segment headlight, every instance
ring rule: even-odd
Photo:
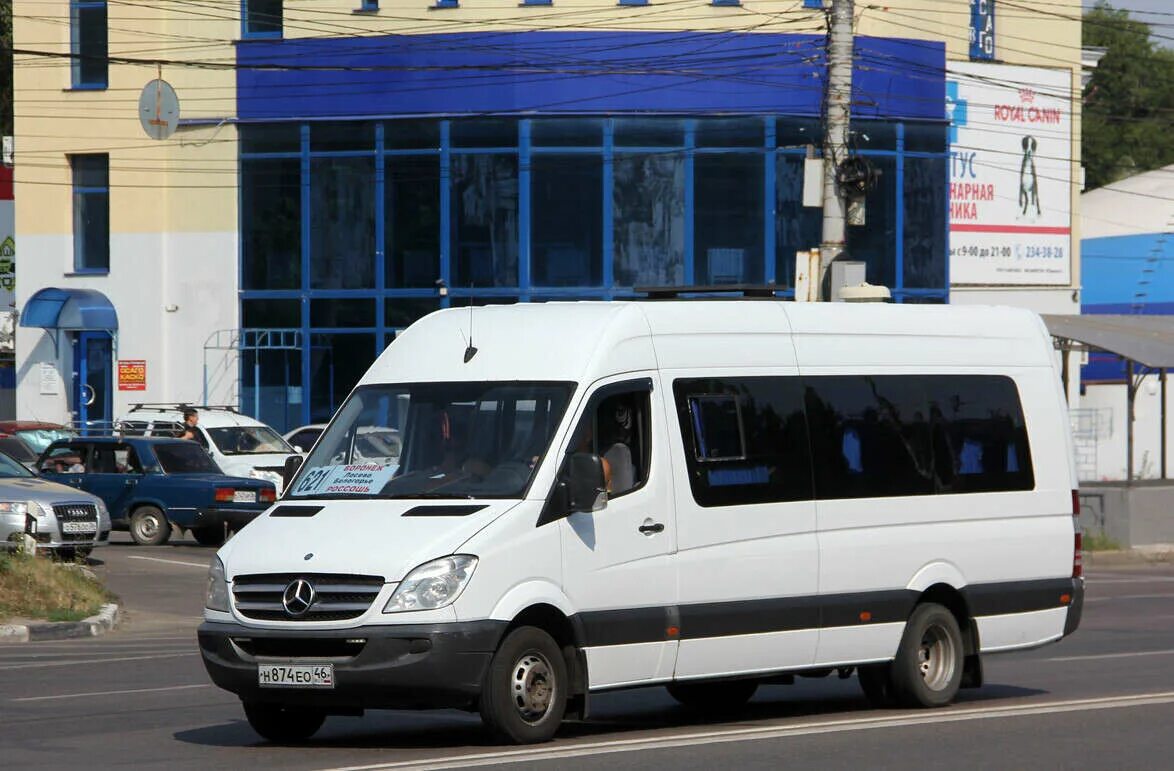
[[[470,555],[453,555],[434,560],[415,568],[401,581],[384,609],[385,613],[420,610],[431,610],[449,605],[456,599],[467,584],[477,564],[477,557]]]
[[[39,516],[41,513],[38,507],[33,508],[30,513],[30,505],[26,502],[0,502],[0,514],[11,514],[26,515],[31,513],[33,516]]]
[[[223,563],[219,557],[215,555],[209,567],[207,591],[205,606],[209,610],[229,612],[228,588]]]

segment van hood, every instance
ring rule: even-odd
[[[283,501],[240,530],[219,552],[230,581],[240,575],[279,573],[327,573],[381,576],[385,582],[398,582],[417,565],[452,553],[487,524],[518,505],[520,500],[492,501],[448,500],[415,500]]]
[[[218,464],[227,474],[241,476],[248,476],[250,471],[254,469],[272,469],[280,472],[287,458],[296,453],[267,453],[231,455],[222,455],[218,460]]]

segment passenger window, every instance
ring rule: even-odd
[[[944,376],[934,378],[927,384],[934,425],[935,468],[939,489],[945,492],[980,492],[1033,489],[1034,482],[1026,428],[1019,396],[1013,380],[999,376]]]
[[[85,446],[68,446],[53,449],[41,464],[41,471],[53,473],[86,473],[85,458]]]
[[[819,498],[883,497],[928,494],[935,490],[930,414],[922,377],[900,376],[825,376],[805,379],[807,410],[810,418],[817,493]]]
[[[604,470],[609,499],[618,498],[641,487],[647,480],[651,457],[649,392],[646,385],[636,390],[613,390],[609,387],[581,421],[574,436],[573,451],[598,454],[604,462]]]
[[[797,377],[747,377],[730,378],[681,379],[674,382],[674,393],[685,449],[691,489],[696,503],[705,507],[738,505],[812,499],[812,484],[806,421],[803,408],[802,388]]]
[[[939,375],[901,376],[833,376],[805,378],[805,400],[810,423],[817,496],[821,499],[833,499],[1032,489],[1034,485],[1026,428],[1017,390],[1011,378],[999,376]]]

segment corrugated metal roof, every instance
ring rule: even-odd
[[[1174,315],[1108,315],[1091,314],[1087,315],[1043,315],[1044,320],[1050,333],[1055,337],[1081,342],[1091,347],[1110,352],[1152,368],[1174,368]]]

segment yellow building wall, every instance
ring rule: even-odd
[[[230,42],[240,34],[236,11],[214,18],[195,18],[181,10],[185,4],[168,2],[159,5],[112,3],[108,8],[109,50],[108,88],[101,90],[71,90],[69,2],[47,3],[40,0],[14,0],[14,48],[44,52],[46,56],[16,55],[14,65],[17,208],[17,232],[23,236],[72,232],[71,174],[67,154],[109,152],[112,196],[110,223],[112,233],[236,230],[236,161],[235,130],[230,126],[183,129],[162,142],[147,137],[140,124],[138,102],[141,89],[160,73],[178,92],[182,118],[231,118],[235,113],[234,49]],[[193,68],[179,63],[194,61],[221,64],[223,69]]]

